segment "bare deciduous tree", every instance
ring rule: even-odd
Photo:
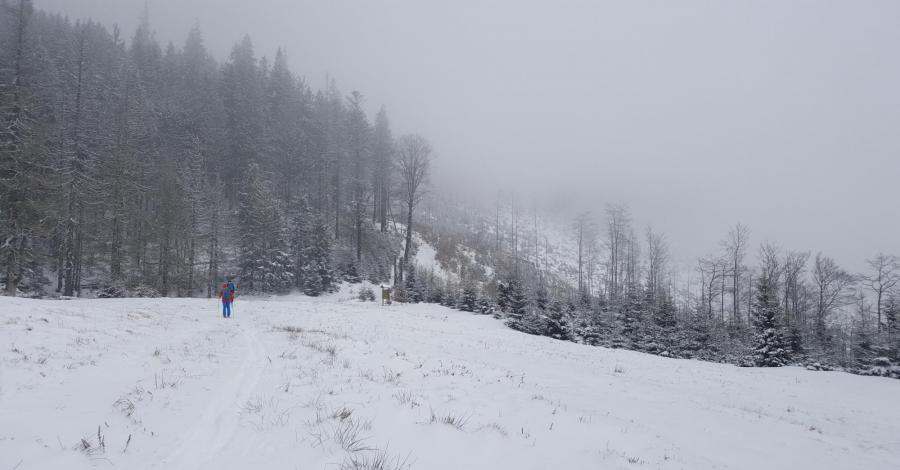
[[[625,255],[626,243],[630,230],[631,218],[627,206],[621,205],[610,205],[606,207],[608,236],[607,245],[609,253],[609,266],[608,293],[611,300],[618,299],[622,286],[622,281],[621,277],[626,259]]]
[[[654,231],[649,225],[646,230],[648,270],[647,274],[648,278],[648,288],[656,298],[662,288],[662,278],[663,274],[666,270],[666,264],[669,257],[668,246],[664,234]]]
[[[712,256],[708,256],[698,260],[698,270],[701,276],[701,305],[706,314],[707,318],[711,320],[713,317],[713,302],[717,294],[721,294],[722,289],[716,292],[717,288],[727,275],[726,270],[727,260],[720,257]],[[722,321],[724,322],[724,312],[720,312]]]
[[[735,322],[740,322],[740,280],[743,269],[742,263],[745,256],[749,237],[749,228],[739,223],[730,230],[728,239],[725,243],[727,253],[730,260],[730,265],[732,280],[733,314]]]
[[[403,264],[399,272],[399,281],[403,280],[403,270],[407,268],[412,240],[413,220],[413,213],[416,206],[425,195],[425,184],[428,175],[432,150],[430,145],[425,138],[417,134],[411,134],[400,137],[398,144],[398,165],[402,184],[401,193],[407,210],[405,247],[403,257]]]
[[[784,269],[783,306],[786,318],[798,324],[803,322],[802,311],[799,306],[803,280],[802,274],[805,269],[810,255],[809,252],[796,252],[792,251],[785,254],[782,264]]]
[[[760,246],[759,257],[761,276],[767,279],[774,290],[778,284],[784,271],[784,267],[780,259],[780,249],[776,245],[767,242]]]
[[[876,298],[877,326],[879,332],[882,327],[882,310],[885,294],[891,292],[897,285],[900,280],[900,262],[896,256],[879,253],[873,258],[866,261],[871,269],[870,273],[861,276],[862,283],[875,294]]]
[[[590,213],[584,212],[577,215],[573,223],[578,250],[578,291],[581,296],[586,290],[584,279],[584,267],[586,254],[591,251],[590,246],[593,242],[595,228]]]
[[[815,331],[820,341],[825,339],[826,318],[838,308],[847,304],[850,300],[850,291],[855,281],[852,275],[838,266],[834,260],[819,253],[816,256],[812,275],[817,294],[816,306]]]

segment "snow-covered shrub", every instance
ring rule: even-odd
[[[399,285],[394,287],[393,298],[394,301],[402,303],[406,303],[409,302],[409,297],[406,289],[402,286]]]
[[[123,285],[115,283],[103,286],[97,291],[97,298],[122,298],[128,296],[128,291]]]
[[[375,294],[372,288],[368,286],[363,286],[359,291],[358,296],[359,300],[364,302],[369,301],[375,302]]]
[[[497,310],[495,306],[486,298],[481,298],[483,299],[479,299],[477,309],[478,312],[484,315],[493,315]]]
[[[130,297],[149,298],[156,298],[161,296],[158,290],[152,287],[144,285],[140,285],[130,290]]]

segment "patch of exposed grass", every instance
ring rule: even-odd
[[[451,426],[461,431],[464,431],[470,417],[467,415],[462,415],[451,413],[439,416],[431,408],[430,413],[430,424],[439,423]]]

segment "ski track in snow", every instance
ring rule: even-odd
[[[816,373],[797,368],[759,369],[655,357],[632,352],[590,347],[517,333],[491,318],[428,305],[381,305],[357,302],[350,288],[322,299],[297,296],[239,299],[233,319],[221,319],[216,301],[196,299],[141,299],[46,301],[0,298],[0,469],[111,468],[337,470],[349,455],[372,455],[367,449],[380,449],[420,470],[491,469],[727,469],[894,470],[900,467],[900,381],[835,373]],[[357,443],[342,442],[339,436],[355,429]],[[449,419],[463,420],[458,427],[440,422]],[[106,448],[98,446],[100,432]]]
[[[214,391],[215,396],[207,406],[202,416],[176,451],[161,462],[161,468],[174,469],[195,469],[204,468],[228,446],[233,444],[239,427],[239,413],[248,401],[260,380],[264,366],[265,352],[255,332],[256,328],[252,323],[247,323],[241,333],[245,347],[233,353],[242,358],[241,366],[228,378],[224,386]]]

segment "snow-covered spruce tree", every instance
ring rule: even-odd
[[[510,283],[507,281],[502,281],[502,280],[498,283],[497,292],[497,306],[500,312],[507,313],[510,311]]]
[[[778,322],[780,310],[774,287],[767,276],[763,276],[756,282],[756,293],[753,305],[752,317],[755,336],[751,353],[749,358],[754,365],[762,367],[778,367],[787,364],[789,360],[782,329]]]
[[[867,325],[859,324],[862,322],[855,322],[854,329],[852,336],[852,346],[853,366],[856,371],[863,374],[868,375],[868,370],[872,367],[874,359],[880,355],[876,344],[874,331]]]
[[[628,293],[625,301],[617,306],[615,321],[615,330],[611,344],[613,348],[635,349],[639,350],[641,343],[642,327],[641,323],[644,315],[644,307],[641,296],[638,292],[633,291]]]
[[[571,340],[570,327],[567,313],[564,310],[559,302],[553,302],[544,316],[543,335],[551,337],[555,339],[564,340]]]
[[[352,246],[341,244],[335,251],[336,264],[342,280],[352,284],[356,284],[362,282],[363,278],[360,272],[360,266],[354,255]]]
[[[429,291],[428,300],[429,303],[438,304],[443,304],[444,298],[444,289],[441,283],[435,283]]]
[[[508,287],[509,301],[509,309],[507,325],[511,328],[531,334],[538,335],[542,335],[545,331],[545,325],[544,312],[539,310],[530,302],[520,281],[515,277],[511,279]]]
[[[430,287],[428,282],[426,272],[419,270],[415,277],[415,280],[411,294],[412,300],[417,303],[426,302],[429,296],[430,291]]]
[[[535,292],[534,302],[537,309],[541,311],[546,311],[550,305],[549,293],[546,287],[543,282],[540,282]]]
[[[805,351],[803,334],[800,326],[791,321],[785,329],[785,341],[789,356],[793,358],[796,361],[801,361],[805,355]]]
[[[265,293],[288,291],[293,284],[293,271],[291,258],[287,251],[281,218],[273,196],[267,187],[256,164],[250,164],[247,170],[242,190],[239,196],[240,256],[241,280],[247,291],[265,292]]]
[[[294,283],[293,278],[293,272],[292,259],[283,242],[278,244],[278,247],[271,250],[270,259],[268,263],[268,268],[265,272],[264,283],[265,287],[268,292],[286,292],[290,290]]]
[[[403,280],[403,290],[404,290],[407,302],[417,303],[421,300],[416,300],[417,297],[415,293],[416,281],[418,273],[413,265],[409,265],[402,270],[407,274]]]
[[[476,312],[478,309],[478,299],[475,284],[471,282],[464,283],[461,301],[459,307],[460,310],[468,312]]]
[[[276,53],[272,68],[266,78],[264,104],[266,112],[264,129],[265,135],[265,145],[263,153],[264,168],[271,170],[275,192],[282,201],[289,202],[300,199],[297,191],[303,187],[297,181],[304,176],[304,153],[306,142],[303,123],[310,118],[305,87],[305,83],[295,78],[287,66],[287,55],[284,50],[279,48]]]
[[[900,301],[892,296],[887,302],[884,313],[885,317],[885,328],[889,343],[894,343],[900,340]]]
[[[337,282],[331,259],[332,251],[332,232],[324,217],[320,215],[316,215],[311,218],[308,234],[308,242],[305,246],[302,256],[303,260],[303,266],[299,271],[303,279],[302,284],[304,293],[311,296],[315,296],[333,291]]]
[[[596,346],[607,345],[610,336],[611,330],[610,326],[606,320],[603,312],[597,306],[596,310],[592,309],[586,310],[582,308],[577,311],[575,316],[572,321],[574,336],[573,340],[589,345]],[[551,310],[560,307],[551,306]]]
[[[534,301],[529,302],[525,295],[524,290],[518,281],[516,279],[510,286],[511,300],[511,310],[507,324],[511,328],[526,333],[534,335],[547,335],[548,331],[548,324],[546,315],[544,311],[537,308]]]
[[[647,352],[664,356],[669,357],[678,355],[677,350],[676,337],[678,333],[676,329],[675,308],[670,299],[667,295],[663,295],[659,300],[645,305],[649,305],[653,316],[652,320],[652,324],[646,326],[646,331],[650,337],[645,347]]]
[[[444,287],[443,291],[444,293],[441,305],[447,307],[454,308],[458,304],[459,296],[459,291],[456,286],[447,281]]]
[[[366,204],[369,188],[368,168],[370,164],[371,138],[372,130],[362,106],[363,98],[362,94],[354,90],[347,99],[347,118],[346,122],[348,153],[352,162],[352,207],[354,232],[353,239],[355,250],[355,258],[357,266],[361,264],[362,258],[363,231],[367,226],[364,222],[366,218]]]
[[[226,133],[225,152],[221,158],[221,176],[224,184],[226,197],[232,202],[246,190],[242,191],[240,187],[242,181],[241,172],[251,164],[255,164],[260,161],[260,149],[266,148],[261,142],[264,136],[263,95],[261,71],[254,53],[253,45],[249,36],[245,36],[243,40],[232,49],[229,60],[222,69],[221,88],[225,118],[224,123]]]
[[[513,278],[509,285],[509,311],[511,319],[520,321],[527,312],[528,302],[524,289],[521,283],[517,278]]]
[[[676,310],[671,298],[667,295],[665,295],[659,304],[659,306],[654,309],[654,322],[659,326],[665,330],[668,331],[676,327]]]
[[[679,330],[676,346],[679,356],[689,358],[695,358],[707,360],[714,360],[718,352],[713,342],[711,321],[706,314],[705,307],[701,305],[698,312],[690,313],[688,319],[684,322]]]

